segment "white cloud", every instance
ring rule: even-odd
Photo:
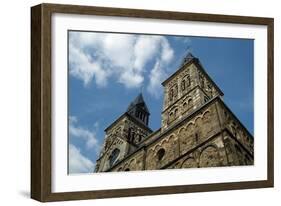
[[[99,151],[100,147],[99,143],[96,137],[96,132],[95,132],[98,128],[98,123],[95,123],[93,132],[89,130],[85,128],[84,128],[78,124],[78,121],[76,117],[74,116],[70,116],[69,119],[69,133],[71,138],[80,138],[85,141],[86,147],[88,149],[93,149],[97,152]]]
[[[69,173],[86,173],[93,172],[94,170],[95,164],[89,159],[82,155],[80,151],[77,147],[72,144],[70,144],[69,147]]]
[[[106,86],[110,78],[112,78],[123,85],[128,88],[135,88],[141,86],[145,79],[144,74],[150,70],[146,68],[149,62],[153,65],[160,64],[158,70],[165,70],[165,67],[173,60],[174,52],[170,46],[168,41],[164,36],[141,35],[118,34],[110,33],[77,32],[71,32],[70,35],[69,56],[70,64],[70,74],[75,77],[83,81],[85,86],[89,84],[93,79],[99,88]],[[149,84],[155,84],[155,73],[153,81],[149,75],[148,80]],[[155,90],[150,93],[155,93]]]
[[[164,69],[163,69],[160,61],[157,61],[154,66],[150,73],[150,80],[147,89],[150,94],[158,98],[159,97],[161,93],[158,91],[161,91],[161,83],[167,76]]]

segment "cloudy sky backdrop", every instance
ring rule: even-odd
[[[150,126],[154,131],[160,127],[163,96],[163,89],[160,83],[177,70],[187,52],[192,52],[194,56],[198,57],[207,72],[225,94],[224,101],[253,135],[253,50],[254,40],[219,38],[147,35],[70,31],[68,37],[69,53],[69,89],[68,100],[69,122],[69,173],[87,173],[93,171],[104,137],[104,129],[108,126],[125,111],[130,102],[142,91],[150,112]]]

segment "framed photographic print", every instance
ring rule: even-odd
[[[41,4],[31,8],[31,126],[31,197],[42,202],[53,201],[163,194],[274,187],[273,157],[273,19],[269,18],[174,12],[50,4]]]

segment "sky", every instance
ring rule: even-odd
[[[178,69],[185,55],[190,52],[199,59],[205,70],[224,93],[223,99],[226,104],[253,135],[254,131],[254,112],[253,97],[254,81],[253,77],[254,71],[253,58],[254,40],[246,39],[216,38],[188,36],[148,35],[74,31],[68,31],[68,106],[69,130],[69,174],[94,172],[95,163],[104,140],[104,129],[125,112],[130,102],[141,92],[150,111],[150,118],[149,127],[155,131],[161,127],[161,113],[163,102],[163,88],[161,83]]]

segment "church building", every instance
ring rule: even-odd
[[[179,69],[163,82],[164,94],[161,128],[153,132],[149,127],[149,121],[150,113],[148,108],[141,93],[130,103],[126,111],[110,125],[105,130],[105,136],[104,143],[99,156],[96,162],[95,172],[127,171],[169,169],[214,167],[231,166],[254,165],[254,138],[222,100],[223,93],[206,72],[203,67],[198,58],[189,53],[184,59]]]

